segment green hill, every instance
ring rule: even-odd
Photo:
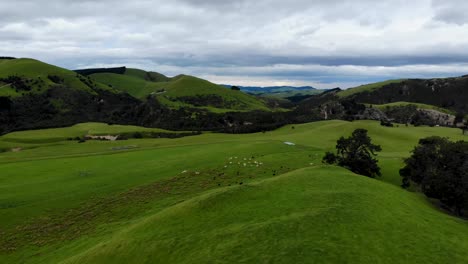
[[[357,87],[351,88],[339,92],[336,94],[340,97],[347,97],[356,94],[364,92],[371,92],[384,86],[389,84],[396,83],[400,83],[404,80],[400,79],[396,79],[398,80],[390,80],[379,82],[362,85]]]
[[[173,81],[168,83],[164,88],[166,92],[158,95],[162,102],[174,107],[186,104],[192,105],[198,107],[210,109],[213,111],[221,112],[235,110],[241,111],[262,110],[266,111],[271,110],[266,107],[264,103],[255,97],[246,94],[239,91],[230,90],[202,79],[191,76],[183,75],[177,78]]]
[[[14,59],[12,60],[0,60],[0,96],[4,96],[17,97],[23,94],[27,94],[42,93],[55,86],[61,86],[80,91],[84,91],[89,93],[96,94],[95,89],[112,90],[105,86],[91,81],[84,78],[79,78],[75,72],[71,71],[32,59]],[[16,79],[10,78],[12,81],[5,80],[9,77],[17,77]]]
[[[210,263],[220,261],[226,263],[435,263],[461,263],[466,261],[468,227],[464,221],[434,213],[434,209],[421,198],[384,183],[355,175],[341,168],[329,167],[316,167],[294,171],[274,178],[245,185],[217,190],[194,198],[138,221],[107,240],[68,259],[63,263]]]
[[[165,83],[159,83],[148,81],[144,79],[137,76],[124,74],[106,73],[98,73],[94,74],[91,74],[90,77],[97,82],[105,84],[117,90],[126,92],[135,97],[139,99],[143,99],[152,93],[154,93],[163,87]]]
[[[147,81],[158,82],[166,82],[171,80],[172,79],[162,74],[155,72],[148,72],[143,70],[137,69],[127,68],[125,72],[125,75],[133,76]]]
[[[214,112],[241,111],[261,110],[270,111],[264,102],[253,96],[237,91],[230,90],[202,79],[186,75],[180,75],[170,78],[158,73],[152,72],[147,72],[136,69],[127,69],[124,74],[106,73],[99,73],[91,74],[90,77],[96,81],[102,83],[119,90],[124,91],[139,99],[144,99],[149,95],[155,95],[161,103],[171,108],[190,107],[205,109]]]
[[[402,166],[402,158],[407,157],[420,138],[435,135],[457,140],[466,139],[458,129],[439,127],[385,127],[374,121],[325,121],[284,127],[270,132],[239,135],[208,133],[197,136],[174,139],[135,139],[120,141],[90,141],[80,144],[68,141],[47,140],[76,131],[94,129],[105,134],[115,130],[113,126],[88,124],[55,130],[27,131],[0,137],[0,143],[24,147],[36,139],[34,148],[0,153],[0,263],[186,263],[241,262],[252,263],[267,262],[296,263],[301,262],[376,263],[464,263],[466,259],[468,226],[466,221],[449,215],[435,207],[423,195],[401,189],[398,171]],[[366,128],[375,143],[380,144],[383,150],[378,156],[383,175],[380,179],[365,178],[338,167],[320,165],[324,152],[333,149],[339,136],[348,136],[355,128]],[[296,145],[285,145],[286,140]]]
[[[419,109],[423,109],[434,110],[444,113],[448,114],[455,115],[456,113],[450,110],[435,106],[431,105],[423,104],[419,103],[405,102],[394,102],[392,103],[376,105],[372,105],[372,107],[375,107],[379,109],[384,110],[387,108],[398,107],[403,106],[407,106],[411,105],[415,106]]]
[[[409,102],[435,106],[441,108],[447,109],[455,113],[468,114],[468,107],[466,103],[468,100],[468,76],[461,76],[463,77],[447,78],[421,79],[412,79],[392,80],[365,85],[345,90],[338,93],[338,97],[355,101],[360,103],[375,104],[384,104],[400,102]]]

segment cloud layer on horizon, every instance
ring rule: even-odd
[[[115,1],[105,0],[95,1],[49,0],[47,4],[31,0],[20,0],[12,1],[0,0],[0,56],[31,57],[72,69],[93,66],[127,65],[174,75],[181,73],[197,75],[215,82],[245,85],[276,85],[280,84],[311,85],[322,88],[337,87],[348,87],[363,83],[393,78],[416,77],[444,77],[468,74],[468,10],[468,2],[461,0],[416,0],[411,2],[400,0],[377,1],[315,0],[298,0],[282,1],[276,0],[238,1],[192,0],[160,1]]]

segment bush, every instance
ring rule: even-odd
[[[363,129],[356,129],[349,138],[342,137],[338,140],[336,145],[337,153],[336,155],[330,152],[326,153],[322,160],[322,162],[330,164],[336,163],[338,165],[349,169],[355,173],[371,177],[381,176],[380,168],[378,166],[378,161],[374,157],[378,151],[381,151],[381,146],[372,144],[370,138],[367,134],[367,130]]]
[[[132,137],[136,139],[140,139],[143,138],[143,134],[140,132],[134,132],[132,136]]]
[[[390,121],[382,120],[381,119],[380,124],[381,126],[392,127],[393,127],[393,125]]]
[[[337,158],[336,155],[331,152],[326,152],[325,156],[323,157],[322,162],[328,164],[335,164],[337,162]]]
[[[404,160],[406,166],[399,171],[402,178],[402,187],[407,188],[413,183],[421,187],[421,191],[427,196],[431,198],[439,199],[444,206],[458,215],[465,215],[468,208],[468,142],[463,141],[453,142],[441,137],[430,137],[419,140],[419,144],[412,152],[412,156]]]

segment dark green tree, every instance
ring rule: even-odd
[[[337,150],[336,155],[330,152],[326,153],[323,159],[323,163],[334,164],[347,168],[355,173],[371,177],[381,176],[381,174],[377,159],[375,157],[377,152],[381,151],[381,146],[372,144],[371,139],[368,135],[366,129],[356,129],[349,138],[342,137],[337,141],[336,150]]]
[[[468,142],[462,141],[452,142],[447,139],[439,137],[430,137],[419,140],[419,144],[412,152],[412,156],[405,160],[405,167],[400,170],[400,174],[402,177],[402,187],[407,188],[413,183],[420,186],[422,192],[427,196],[431,198],[439,199],[444,206],[459,215],[463,215],[468,209]]]

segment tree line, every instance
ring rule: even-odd
[[[420,189],[427,197],[436,199],[440,202],[441,206],[459,216],[466,216],[468,208],[468,142],[464,141],[452,142],[445,138],[434,136],[418,140],[419,144],[412,150],[412,155],[404,160],[405,166],[399,171],[402,178],[402,187],[406,189],[413,185]],[[381,147],[372,143],[366,129],[356,129],[349,138],[342,137],[337,140],[336,149],[336,154],[331,152],[326,152],[322,162],[329,164],[335,164],[347,168],[355,173],[374,178],[381,175],[380,168],[378,165],[377,152],[381,151]]]

